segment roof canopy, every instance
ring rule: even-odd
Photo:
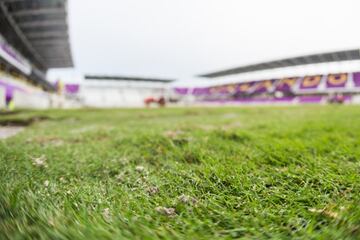
[[[45,70],[49,68],[59,68],[72,67],[73,65],[69,41],[67,18],[67,0],[0,0],[0,25],[0,29],[9,42],[27,58],[35,64],[41,69]]]
[[[149,82],[153,82],[168,83],[172,82],[175,80],[167,79],[150,78],[136,77],[117,76],[95,75],[85,75],[85,79],[88,80],[105,80],[124,81],[134,81]]]
[[[354,60],[360,59],[360,52],[359,48],[354,50],[343,51],[320,54],[317,54],[285,59],[267,62],[257,64],[249,65],[231,69],[201,75],[201,77],[214,78],[230,75],[258,71],[272,69],[287,67],[304,65],[321,63]]]

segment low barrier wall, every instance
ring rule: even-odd
[[[46,109],[50,107],[50,99],[48,94],[46,93],[34,93],[30,94],[25,92],[17,91],[15,92],[14,93],[14,106],[17,108],[41,109]]]
[[[0,109],[4,109],[5,107],[5,89],[1,87],[0,88]]]

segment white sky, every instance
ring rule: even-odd
[[[179,79],[256,62],[313,53],[356,48],[360,48],[360,0],[69,0],[69,18],[71,41],[75,69],[70,71],[51,71],[50,78],[73,76],[82,73],[161,77]]]

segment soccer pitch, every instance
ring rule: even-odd
[[[8,115],[0,115],[0,125],[29,125],[25,130],[13,137],[0,141],[0,239],[220,239],[242,238],[249,239],[279,238],[316,239],[360,239],[360,108],[356,106],[301,106],[292,107],[209,108],[128,110],[27,111]]]

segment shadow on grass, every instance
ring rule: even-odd
[[[0,126],[10,126],[25,127],[29,126],[37,122],[46,121],[44,120],[49,120],[50,118],[46,116],[36,116],[38,117],[22,118],[4,119],[0,119]]]

